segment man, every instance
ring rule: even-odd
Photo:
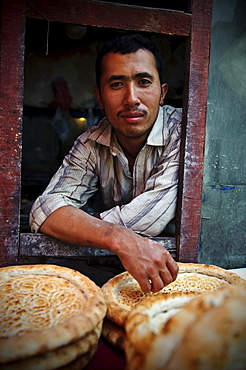
[[[139,283],[144,292],[152,291],[156,292],[177,278],[178,266],[166,249],[158,243],[142,236],[157,236],[175,216],[177,192],[181,122],[181,111],[168,106],[163,106],[168,87],[162,80],[162,64],[159,52],[151,41],[139,35],[125,35],[105,44],[96,60],[97,99],[106,116],[99,124],[80,136],[43,194],[36,201],[31,211],[30,222],[32,230],[42,232],[72,244],[109,250],[119,256],[124,267]],[[105,209],[100,215],[100,219],[94,217],[80,209],[99,188]]]

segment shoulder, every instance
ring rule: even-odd
[[[167,130],[168,134],[174,138],[180,138],[181,134],[182,122],[182,108],[175,108],[169,105],[165,105],[167,106],[163,106],[163,123],[164,131]]]
[[[163,112],[163,117],[166,122],[182,123],[182,108],[176,108],[169,105],[165,105],[161,107],[161,108]]]
[[[110,146],[110,142],[111,134],[108,132],[109,130],[107,121],[103,120],[94,126],[91,126],[74,141],[74,144],[70,150],[67,156],[66,156],[68,163],[79,163],[80,166],[83,160],[87,163],[97,163],[98,158],[100,158],[100,153],[102,153],[102,150],[107,151],[109,146]]]
[[[158,117],[152,129],[147,142],[149,145],[158,146],[163,146],[172,139],[179,138],[181,134],[182,116],[182,109],[173,107],[168,105],[164,105],[159,107]]]
[[[77,140],[84,145],[95,145],[96,143],[108,146],[110,145],[111,131],[111,127],[106,118],[103,118],[98,124],[94,126],[90,126],[84,133],[79,136]]]

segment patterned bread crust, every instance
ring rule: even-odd
[[[102,286],[101,290],[104,296],[107,306],[107,316],[110,320],[123,327],[126,318],[132,308],[144,295],[139,285],[135,279],[126,271],[110,279]],[[118,294],[122,288],[126,291],[127,289],[128,293],[126,296],[121,296]]]
[[[246,285],[245,280],[241,278],[236,274],[216,266],[210,265],[187,263],[178,263],[179,271],[177,279],[172,283],[165,287],[157,293],[143,293],[138,283],[128,272],[124,272],[112,278],[103,285],[101,289],[104,295],[107,306],[107,317],[119,325],[124,326],[125,321],[129,313],[135,305],[141,301],[145,297],[162,294],[169,294],[185,292],[186,293],[192,292],[198,294],[211,291],[222,286],[226,286],[229,284],[241,284]]]
[[[102,328],[102,322],[100,322],[94,330],[93,330],[84,337],[75,342],[61,347],[55,350],[21,360],[4,364],[1,366],[1,370],[42,370],[47,369],[51,370],[60,368],[68,365],[73,363],[84,354],[83,361],[90,356],[91,353],[98,344],[98,341],[100,337]]]
[[[128,316],[125,328],[128,339],[125,348],[127,359],[127,370],[134,370],[138,369],[147,370],[174,370],[178,369],[189,370],[220,369],[220,370],[233,369],[244,370],[246,361],[246,289],[241,285],[236,286],[228,285],[215,291],[197,296],[188,303],[177,313],[167,320],[163,320],[163,325],[159,325],[157,330],[152,326],[154,316],[162,314],[163,305],[156,302],[161,301],[161,296],[157,296],[150,299],[144,299]]]
[[[217,266],[213,265],[198,264],[192,263],[184,263],[178,262],[180,272],[192,272],[202,274],[209,276],[213,276],[226,281],[230,284],[244,284],[245,286],[245,280],[234,273]]]
[[[106,312],[106,304],[100,288],[91,280],[77,271],[64,267],[52,265],[26,265],[0,268],[0,299],[1,303],[0,342],[0,363],[4,363],[50,351],[78,340],[92,331],[104,319]],[[22,322],[26,316],[26,331]],[[28,314],[35,317],[32,323]],[[38,315],[34,316],[37,309]],[[36,327],[38,321],[40,326]],[[21,330],[18,332],[18,325]],[[33,287],[34,280],[36,285]]]

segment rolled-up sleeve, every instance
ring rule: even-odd
[[[71,205],[80,208],[84,205],[91,196],[97,191],[98,179],[95,169],[95,158],[92,159],[93,153],[78,139],[70,152],[64,159],[63,163],[51,180],[45,191],[37,198],[32,207],[30,214],[29,221],[32,232],[37,232],[47,217],[56,210],[62,207]]]

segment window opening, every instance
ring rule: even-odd
[[[46,41],[47,21],[27,18],[26,28],[25,53],[24,103],[23,112],[23,143],[22,166],[21,199],[21,217],[20,232],[30,232],[28,221],[30,209],[37,196],[43,192],[52,176],[60,165],[65,154],[67,154],[77,136],[84,132],[89,125],[97,124],[103,116],[93,95],[93,90],[95,86],[94,71],[94,62],[97,54],[104,41],[116,34],[129,31],[87,26],[83,27],[55,22],[50,22],[48,55],[46,55]],[[168,37],[163,35],[141,32],[153,40],[160,49],[163,56],[164,66],[164,77],[169,86],[169,90],[164,103],[176,107],[182,107],[183,100],[184,61],[186,42],[186,37]],[[61,101],[55,97],[57,93],[61,93]],[[86,210],[91,211],[89,203]],[[64,105],[59,110],[59,103]]]

